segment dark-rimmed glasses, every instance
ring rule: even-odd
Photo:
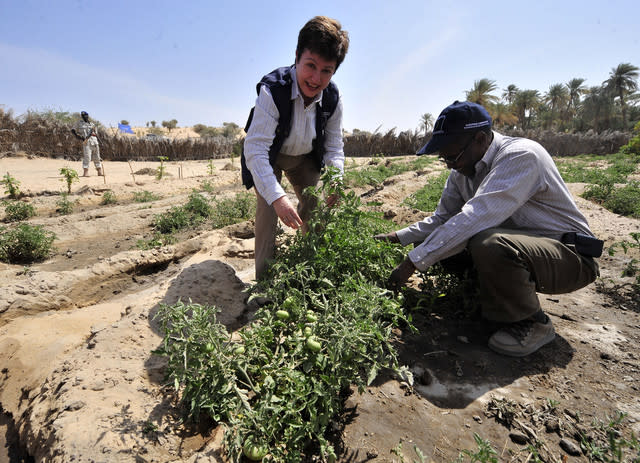
[[[458,165],[457,164],[459,160],[471,144],[473,141],[475,137],[472,137],[469,141],[455,158],[448,158],[444,156],[441,154],[438,155],[438,159],[443,162],[449,167],[454,167],[452,166]]]

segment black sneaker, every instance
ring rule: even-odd
[[[555,336],[555,331],[550,319],[547,319],[546,323],[537,322],[530,319],[510,324],[506,326],[492,335],[489,340],[488,345],[494,351],[507,356],[522,357],[530,354],[536,351],[548,343],[554,340]]]

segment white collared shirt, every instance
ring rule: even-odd
[[[396,232],[401,244],[421,243],[407,254],[418,270],[424,270],[441,260],[461,252],[466,246],[469,239],[478,233],[489,228],[502,227],[560,240],[564,232],[578,232],[593,236],[586,219],[577,207],[552,158],[541,145],[529,139],[508,137],[493,131],[494,138],[483,158],[475,164],[476,172],[472,179],[452,169],[435,212],[431,217]]]
[[[262,85],[256,101],[252,122],[244,142],[244,153],[247,166],[251,173],[257,190],[269,205],[286,194],[284,190],[277,180],[272,167],[269,162],[269,150],[275,137],[275,132],[279,118],[279,112],[274,102],[268,86]],[[292,156],[296,156],[306,154],[312,151],[312,142],[316,137],[315,125],[316,121],[316,105],[321,104],[322,92],[305,109],[303,97],[298,88],[294,66],[291,73],[292,79],[291,99],[293,100],[291,127],[290,134],[285,140],[280,153]],[[332,116],[328,119],[325,131],[325,152],[324,159],[325,165],[335,167],[343,173],[344,165],[344,159],[342,129],[342,98],[340,94],[337,106]]]

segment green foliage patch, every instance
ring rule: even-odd
[[[141,192],[134,192],[133,194],[133,198],[135,202],[151,202],[156,200],[161,199],[161,196],[157,194],[145,190]]]
[[[385,162],[383,159],[375,159],[371,161],[372,164],[368,167],[360,169],[352,169],[345,172],[344,179],[345,185],[353,187],[376,186],[381,184],[386,178],[412,170],[416,171],[421,170],[434,162],[433,157],[425,156],[421,156],[409,161],[403,161],[387,159]]]
[[[35,207],[31,204],[20,201],[4,201],[3,204],[5,208],[5,215],[4,222],[16,222],[28,219],[36,215],[36,211]]]
[[[214,199],[211,216],[211,224],[214,229],[222,228],[226,226],[248,220],[255,216],[255,212],[256,202],[255,195],[247,192],[237,193],[233,198]]]
[[[50,256],[53,249],[52,244],[55,239],[55,233],[46,230],[41,226],[34,226],[27,224],[19,224],[17,227],[11,228],[0,227],[0,261],[15,264],[26,264],[43,260]]]
[[[424,187],[411,195],[403,201],[403,204],[426,212],[431,212],[435,211],[450,172],[446,170],[439,175],[428,180]]]
[[[17,199],[20,197],[21,193],[19,188],[20,182],[16,179],[8,172],[0,179],[0,183],[4,185],[5,189],[5,193],[8,194],[9,198],[13,199]]]

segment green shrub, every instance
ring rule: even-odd
[[[71,192],[72,183],[79,180],[78,172],[73,169],[66,167],[62,167],[59,172],[63,177],[60,181],[65,181],[67,185],[67,193],[70,194]]]
[[[631,154],[640,155],[640,121],[634,126],[633,133],[635,134],[628,144],[622,147],[620,151],[627,154]]]
[[[145,190],[141,192],[135,192],[133,193],[133,197],[135,202],[149,202],[161,199],[161,196],[153,193],[146,190]]]
[[[614,188],[603,204],[605,208],[615,213],[636,218],[640,218],[640,182],[636,181],[633,181],[619,188]]]
[[[112,190],[109,190],[105,191],[102,197],[101,202],[102,205],[108,205],[117,203],[117,199],[115,194]]]
[[[160,166],[157,167],[156,172],[156,179],[160,180],[164,177],[166,170],[165,165],[164,167],[164,162],[168,160],[168,156],[159,156],[157,157],[160,162]],[[166,121],[163,121],[163,125],[164,123]]]
[[[191,214],[181,206],[174,206],[166,213],[155,215],[153,223],[156,232],[163,234],[170,234],[187,227],[191,223],[190,218]]]
[[[248,220],[255,216],[255,210],[256,202],[255,195],[247,192],[237,193],[234,198],[227,198],[219,200],[213,199],[213,208],[211,216],[212,226],[215,230],[229,225]]]
[[[205,180],[201,182],[200,187],[203,191],[207,192],[210,194],[214,194],[215,192],[215,187],[210,181],[206,180]]]
[[[21,193],[19,188],[20,182],[12,176],[7,172],[4,176],[0,181],[5,187],[5,193],[9,195],[9,197],[13,199],[17,199],[20,197]]]
[[[36,211],[34,206],[28,203],[20,201],[13,201],[9,202],[4,202],[5,210],[5,222],[16,222],[20,221],[25,220],[36,215]]]
[[[594,185],[588,185],[584,192],[581,196],[600,204],[607,209],[622,215],[640,218],[640,182],[633,181],[621,187],[615,187],[611,179],[604,178]]]
[[[55,233],[45,230],[40,226],[32,226],[28,224],[21,224],[14,228],[8,229],[0,226],[0,261],[14,264],[21,263],[30,263],[46,259],[51,253],[53,249],[52,244],[55,239]]]
[[[141,239],[136,242],[136,247],[141,250],[147,250],[169,245],[177,243],[177,238],[173,235],[169,234],[165,235],[159,233],[155,233],[152,238],[147,240]]]
[[[56,211],[63,215],[68,215],[72,213],[74,206],[74,202],[69,200],[68,193],[61,193],[61,197],[56,203],[57,207]]]
[[[207,218],[211,216],[212,212],[212,207],[207,199],[201,194],[194,190],[190,195],[188,201],[185,205],[185,210],[193,215],[196,220]]]

